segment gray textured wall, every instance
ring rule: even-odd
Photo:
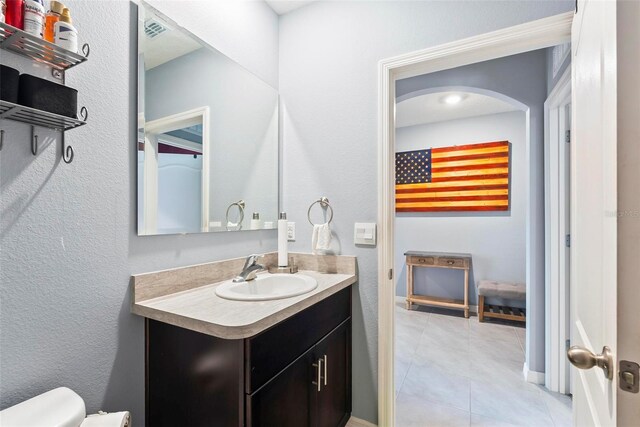
[[[470,275],[470,304],[478,304],[474,284],[483,279],[519,282],[524,283],[526,273],[525,242],[526,182],[528,166],[526,160],[526,119],[524,111],[514,111],[505,113],[494,114],[400,128],[396,129],[396,152],[503,140],[507,140],[511,143],[510,158],[510,211],[482,212],[400,213],[395,216],[395,252],[396,296],[406,296],[406,286],[407,272],[404,253],[409,250],[471,253],[474,258]],[[462,300],[463,296],[463,272],[458,270],[431,268],[415,268],[414,273],[415,293]],[[516,302],[520,307],[525,302]]]
[[[135,55],[130,41],[131,7],[128,1],[68,1],[81,41],[91,43],[91,60],[67,72],[67,84],[79,90],[79,104],[87,106],[90,114],[88,126],[68,132],[66,139],[75,148],[76,158],[70,166],[59,161],[60,142],[55,133],[41,130],[42,152],[34,158],[29,151],[29,127],[4,121],[1,128],[6,130],[4,147],[0,154],[0,256],[1,302],[0,409],[57,386],[70,386],[86,400],[88,411],[131,409],[135,425],[144,425],[143,320],[129,313],[129,275],[275,249],[275,231],[205,234],[182,236],[137,237],[135,228],[136,196],[135,151]],[[278,17],[262,2],[164,2],[162,11],[179,22],[188,21],[194,32],[277,87],[278,63]],[[47,70],[2,51],[0,61],[48,77]]]
[[[282,16],[280,20],[280,90],[283,104],[284,124],[284,206],[291,218],[298,223],[298,239],[293,246],[296,250],[309,250],[311,229],[306,220],[306,211],[310,202],[323,195],[330,199],[335,210],[334,229],[338,238],[340,252],[358,256],[360,282],[354,293],[354,356],[353,412],[355,416],[375,422],[377,417],[377,252],[375,248],[355,247],[353,243],[353,224],[357,221],[375,221],[377,213],[377,64],[381,59],[571,10],[574,3],[567,1],[436,1],[372,2],[319,2]]]

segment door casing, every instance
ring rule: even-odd
[[[395,414],[394,353],[394,293],[393,271],[394,257],[395,179],[395,80],[411,77],[553,46],[570,41],[573,11],[562,14],[437,46],[386,59],[379,62],[378,137],[378,216],[379,238],[378,265],[378,424],[382,426],[394,426]]]
[[[568,155],[570,143],[565,140],[565,130],[570,129],[570,121],[566,114],[566,106],[571,104],[571,69],[567,68],[545,102],[545,349],[545,386],[552,391],[566,394],[570,393],[569,369],[566,354],[566,341],[570,339],[569,302],[569,245],[566,236],[570,236],[568,200],[569,196],[569,185],[568,181],[569,171]]]

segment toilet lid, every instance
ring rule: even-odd
[[[70,389],[65,387],[60,387],[37,396],[2,411],[0,411],[0,425],[3,427],[31,427],[35,426],[44,427],[76,427],[80,426],[86,415],[86,411],[84,401],[80,396]]]

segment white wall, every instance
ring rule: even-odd
[[[526,178],[528,165],[526,159],[526,120],[524,112],[517,111],[400,128],[396,129],[396,152],[505,140],[511,143],[510,211],[506,212],[491,212],[469,213],[462,212],[428,213],[398,213],[395,222],[395,263],[397,295],[406,296],[406,272],[404,252],[409,250],[472,253],[473,259],[470,281],[470,303],[476,304],[475,282],[485,279],[524,282],[526,266],[525,254]],[[414,270],[415,293],[458,299],[463,299],[463,275],[461,271],[442,269],[418,268]]]
[[[65,140],[75,148],[75,161],[69,165],[60,162],[60,142],[55,133],[40,130],[42,150],[36,158],[29,151],[29,127],[7,122],[0,124],[6,132],[0,159],[0,318],[2,329],[0,340],[0,410],[62,384],[76,390],[86,401],[88,411],[130,409],[133,413],[134,426],[144,426],[144,336],[142,319],[130,314],[129,275],[276,249],[275,231],[140,237],[136,236],[136,83],[135,18],[127,1],[71,1],[67,2],[82,42],[91,43],[91,60],[67,72],[67,84],[79,90],[79,105],[86,105],[90,114],[87,126],[68,132]],[[193,2],[166,2],[162,12],[195,30],[200,36],[277,87],[278,53],[278,17],[263,2]],[[50,72],[2,50],[0,62],[43,76],[50,76]]]
[[[282,16],[280,22],[280,91],[283,104],[284,207],[292,221],[298,222],[297,241],[292,245],[294,250],[309,250],[311,230],[306,220],[306,211],[311,202],[321,196],[328,196],[335,210],[333,228],[339,240],[336,246],[342,253],[358,256],[359,283],[354,292],[353,323],[353,412],[355,416],[375,422],[377,418],[377,252],[375,248],[355,247],[352,238],[354,221],[376,221],[377,197],[377,65],[381,59],[572,10],[573,1],[403,1],[397,2],[353,1],[348,2],[319,2]]]

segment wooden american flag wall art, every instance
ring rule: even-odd
[[[402,152],[396,153],[396,212],[435,212],[458,211],[507,211],[509,207],[510,145],[508,141],[482,143]]]

